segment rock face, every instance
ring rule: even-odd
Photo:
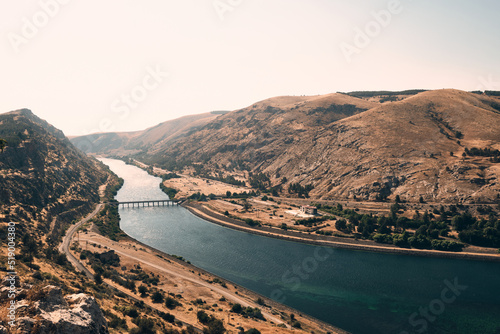
[[[65,224],[91,211],[94,203],[99,201],[98,186],[105,182],[110,174],[109,170],[96,160],[88,157],[74,147],[62,132],[36,116],[30,110],[24,109],[6,113],[0,115],[0,138],[7,141],[7,145],[0,154],[0,210],[7,215],[3,220],[23,223],[35,233],[49,233],[49,240],[56,239],[64,229]],[[39,222],[38,226],[31,228]]]
[[[29,298],[21,300],[17,302],[17,313],[18,317],[16,321],[17,327],[10,333],[32,333],[47,334],[51,333],[92,334],[103,334],[108,333],[107,322],[103,315],[99,306],[93,297],[82,293],[65,296],[63,296],[60,288],[50,285],[43,288]]]

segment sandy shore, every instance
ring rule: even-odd
[[[371,241],[325,236],[303,233],[292,231],[285,231],[278,228],[274,228],[265,226],[257,227],[251,227],[241,221],[227,217],[214,211],[199,203],[193,202],[186,202],[182,205],[196,216],[216,224],[246,232],[290,241],[299,242],[315,245],[328,246],[338,248],[396,254],[407,255],[412,255],[432,257],[452,258],[500,262],[500,254],[489,254],[470,252],[451,252],[431,250],[397,248],[389,245],[377,244]]]

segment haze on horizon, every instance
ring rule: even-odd
[[[496,35],[500,30],[497,14],[500,10],[500,3],[494,0],[466,1],[359,0],[350,2],[337,0],[205,0],[175,1],[171,0],[127,1],[26,0],[7,4],[0,13],[2,38],[0,50],[3,57],[0,63],[1,113],[25,107],[70,135],[83,135],[91,132],[140,130],[180,116],[216,110],[234,110],[266,98],[281,95],[310,95],[331,93],[337,91],[427,89],[453,88],[465,90],[500,90],[500,43]]]

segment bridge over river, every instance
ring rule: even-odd
[[[140,201],[133,201],[111,202],[107,202],[106,204],[117,206],[130,207],[136,207],[165,206],[176,206],[180,204],[180,202],[179,201],[171,200],[144,200]]]

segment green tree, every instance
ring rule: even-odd
[[[130,333],[135,334],[152,334],[156,333],[156,332],[154,328],[155,324],[153,320],[148,318],[140,318],[134,323],[139,327],[131,329]]]
[[[141,295],[142,296],[146,296],[148,291],[147,287],[144,285],[140,285],[138,289],[138,291]]]
[[[154,304],[155,303],[159,303],[163,302],[163,296],[159,291],[155,291],[152,295],[151,298]]]
[[[474,224],[477,220],[469,213],[464,213],[463,215],[459,215],[452,218],[452,224],[455,228],[459,232],[466,229],[470,226]]]
[[[171,310],[175,309],[176,307],[182,305],[178,301],[173,298],[169,296],[166,298],[165,305],[166,307]]]
[[[95,279],[95,283],[98,285],[102,284],[103,281],[102,276],[100,273],[97,273],[94,278]]]
[[[0,139],[0,150],[3,154],[3,152],[7,144],[7,141],[3,139]]]
[[[346,229],[347,227],[347,221],[344,219],[338,219],[335,224],[335,226],[337,230],[342,231]]]
[[[241,305],[242,304],[237,303],[235,304],[233,304],[231,311],[235,313],[241,313],[243,309]]]
[[[203,333],[206,334],[224,334],[226,331],[223,325],[223,322],[220,320],[212,317],[209,322],[208,324],[208,328],[204,328]]]
[[[31,263],[34,256],[37,254],[38,250],[38,245],[36,241],[31,234],[25,234],[22,239],[23,243],[23,245],[22,252],[27,255],[27,256],[30,260],[29,262]]]
[[[210,320],[210,318],[206,312],[202,310],[201,310],[197,312],[197,318],[199,322],[203,324],[207,324]]]
[[[247,211],[252,207],[250,203],[248,203],[245,199],[243,205],[244,211]]]

